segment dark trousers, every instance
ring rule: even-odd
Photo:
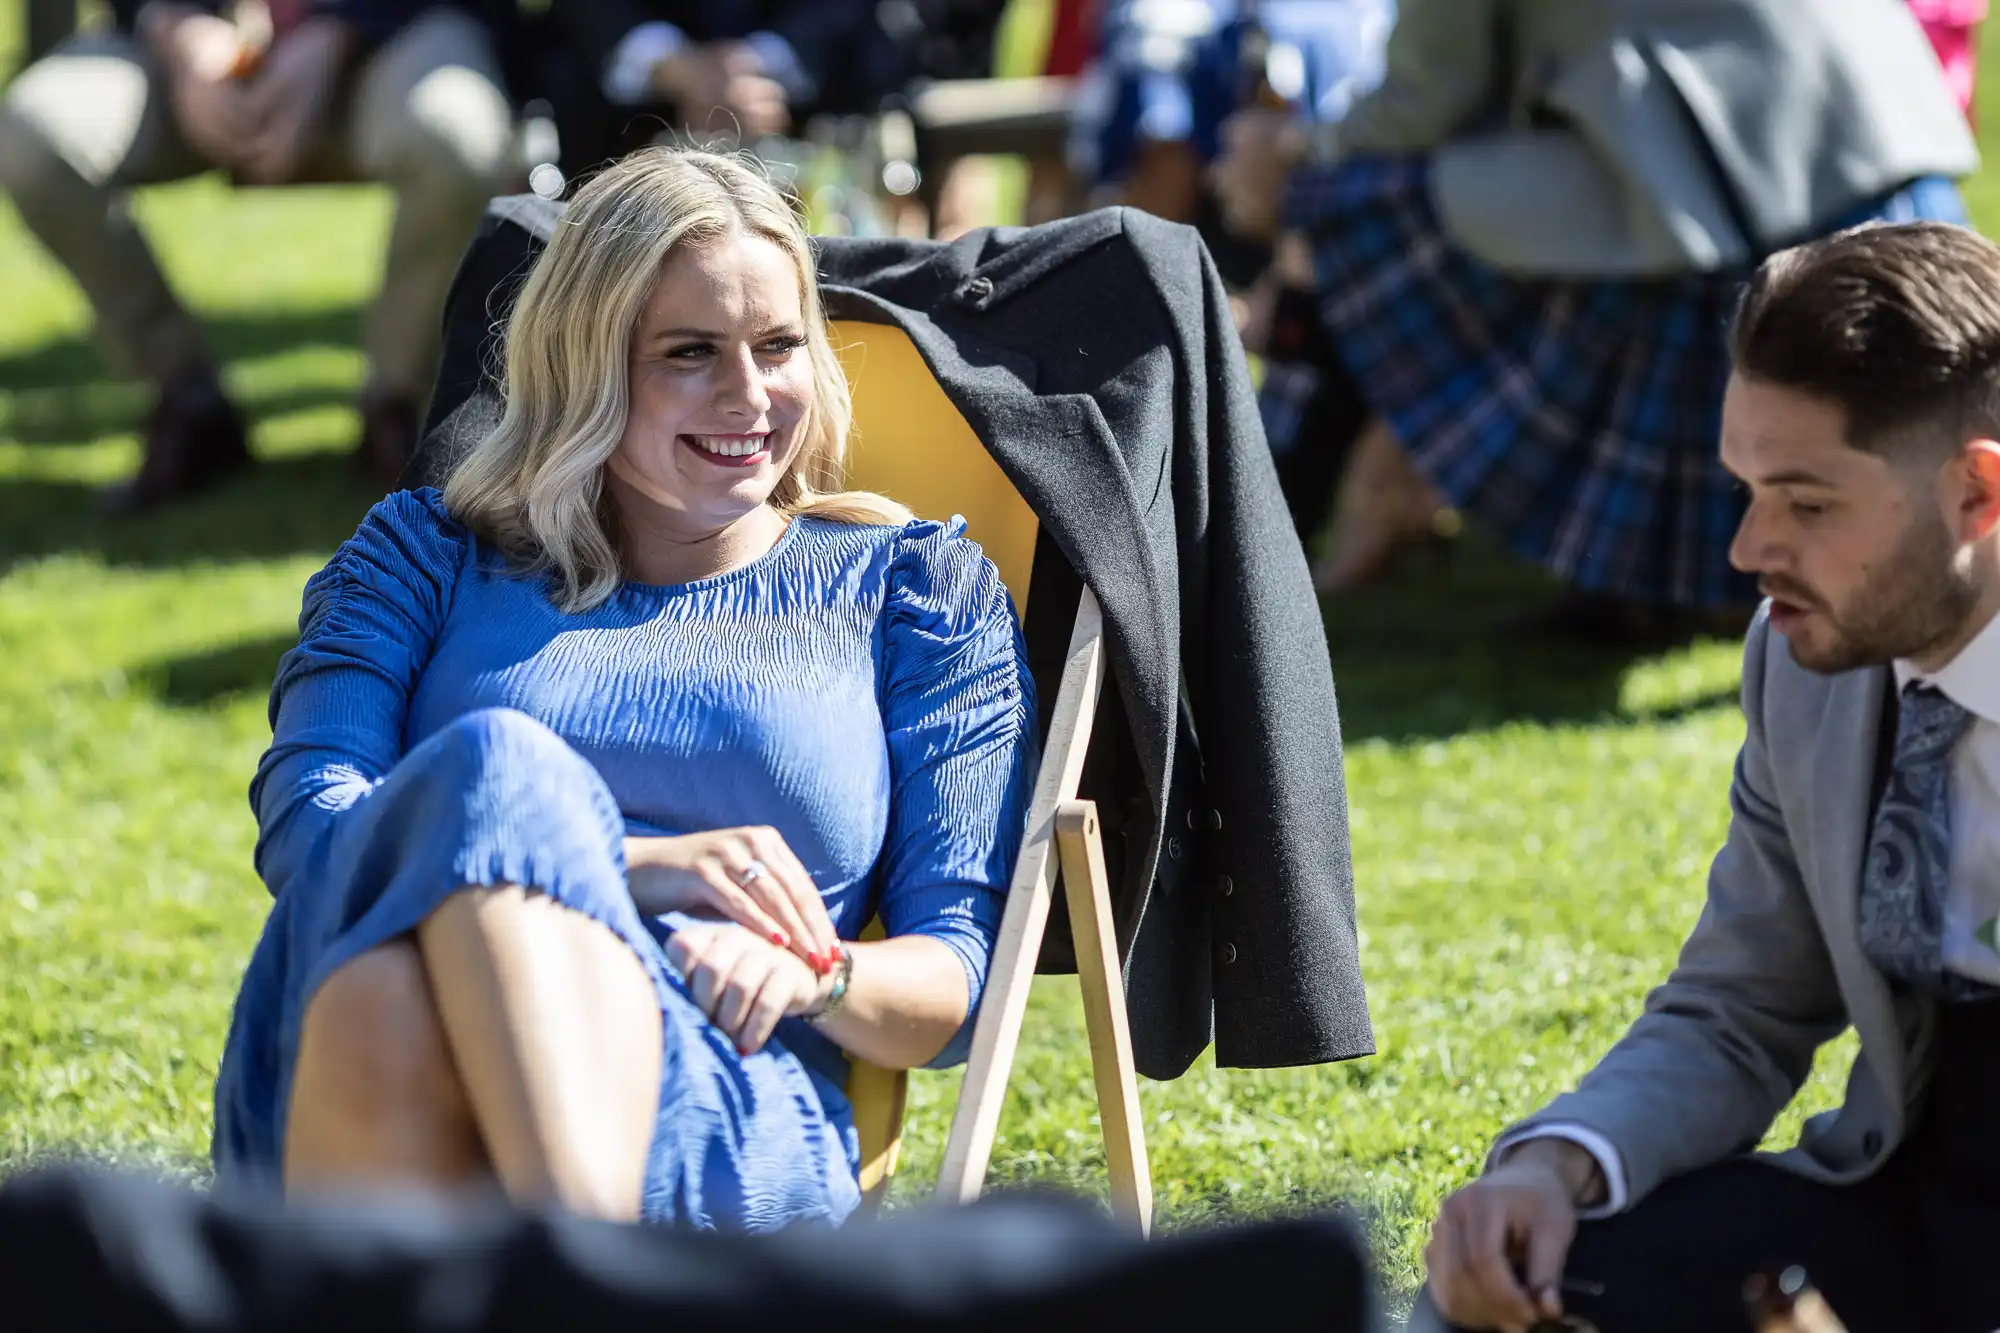
[[[1852,1186],[1815,1184],[1756,1159],[1735,1159],[1671,1180],[1623,1215],[1582,1225],[1571,1252],[1565,1275],[1603,1288],[1602,1296],[1565,1296],[1565,1312],[1588,1319],[1606,1333],[1688,1333],[1693,1330],[1750,1330],[1740,1294],[1745,1279],[1756,1272],[1801,1264],[1852,1333],[1990,1333],[2000,1326],[2000,1003],[1947,1006],[1941,1011],[1937,1068],[1915,1133],[1875,1176]]]

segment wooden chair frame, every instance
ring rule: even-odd
[[[1114,1213],[1144,1233],[1151,1231],[1152,1189],[1096,803],[1076,798],[1105,674],[1102,609],[1087,586],[1082,592],[1025,828],[937,1185],[938,1198],[970,1203],[983,1188],[1057,879],[1061,873],[1074,939]],[[897,1163],[907,1075],[858,1065],[850,1084],[863,1151],[862,1185],[871,1202],[879,1202]]]

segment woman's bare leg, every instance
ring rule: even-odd
[[[651,980],[631,950],[606,927],[530,891],[506,886],[465,889],[445,901],[416,931],[444,1033],[489,1156],[507,1193],[523,1203],[551,1198],[578,1212],[624,1220],[638,1218],[644,1174],[655,1126],[661,1066],[662,1020]]]
[[[492,1169],[448,1046],[416,942],[405,936],[358,957],[328,977],[307,1005],[294,1072],[285,1137],[283,1176],[288,1190],[420,1185],[453,1188],[492,1182]]]
[[[1323,594],[1341,591],[1369,582],[1385,570],[1393,556],[1406,545],[1435,533],[1444,498],[1406,455],[1383,417],[1372,416],[1356,441],[1340,486],[1325,554],[1313,564],[1314,585]]]

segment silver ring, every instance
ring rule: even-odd
[[[767,866],[759,860],[751,860],[742,870],[736,878],[736,882],[739,888],[746,888],[757,880],[766,876],[769,872]]]

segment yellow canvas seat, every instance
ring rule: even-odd
[[[1076,798],[1104,674],[1102,618],[1088,586],[1081,592],[1060,685],[1046,733],[1030,810],[938,1181],[940,1196],[969,1202],[982,1188],[1058,873],[1062,873],[1075,946],[1115,1210],[1144,1230],[1150,1226],[1151,1187],[1138,1107],[1135,1072],[1098,823],[1093,803]],[[958,514],[999,572],[1025,622],[1039,520],[936,381],[908,336],[894,325],[848,321],[835,324],[832,335],[853,389],[854,427],[847,483],[908,504],[919,517],[942,521]],[[862,1150],[862,1186],[871,1206],[885,1195],[900,1149],[908,1075],[856,1062],[847,1085]]]

